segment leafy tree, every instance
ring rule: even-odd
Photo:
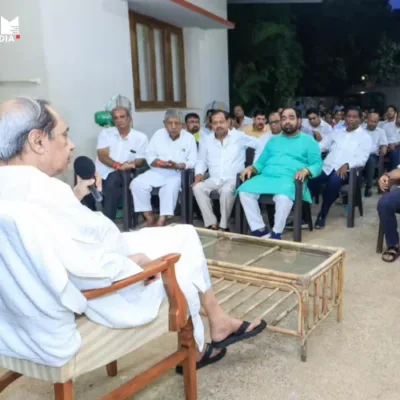
[[[369,79],[379,84],[398,84],[400,80],[400,44],[388,38],[385,32],[381,40],[379,48],[378,47],[377,57],[371,62]]]
[[[297,42],[295,29],[291,21],[290,9],[286,6],[283,13],[276,8],[268,7],[270,13],[265,6],[231,6],[229,18],[237,23],[237,29],[230,33],[231,91],[232,103],[241,103],[248,111],[257,106],[266,108],[279,106],[286,103],[288,99],[294,95],[302,74],[303,62],[301,45]]]

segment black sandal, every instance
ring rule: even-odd
[[[383,252],[382,257],[383,262],[392,263],[397,260],[400,255],[400,251],[399,246],[392,246]],[[383,258],[386,257],[391,257],[387,259]]]
[[[198,370],[207,366],[215,363],[219,361],[223,358],[224,358],[227,352],[226,348],[222,349],[218,354],[211,358],[214,348],[211,344],[207,343],[206,345],[206,349],[203,356],[196,364],[196,370]],[[183,367],[179,365],[175,369],[177,374],[183,375]]]
[[[261,333],[267,326],[267,323],[263,320],[261,320],[261,323],[255,327],[251,331],[247,331],[247,330],[251,324],[250,322],[244,321],[237,331],[233,333],[223,340],[218,342],[212,342],[213,347],[218,349],[225,348],[233,344],[240,342],[240,341],[254,337]]]

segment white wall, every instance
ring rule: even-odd
[[[21,39],[14,44],[0,44],[1,69],[0,79],[19,79],[40,78],[42,82],[40,86],[0,87],[0,101],[21,94],[48,99],[69,124],[71,137],[76,145],[76,155],[84,154],[95,158],[96,138],[101,128],[94,123],[94,113],[103,109],[112,95],[119,94],[126,96],[134,103],[128,5],[125,0],[18,0],[8,1],[2,0],[1,14],[6,18],[20,17]],[[187,103],[188,109],[183,112],[194,110],[203,115],[207,104],[217,100],[229,104],[227,31],[223,30],[204,30],[197,28],[185,28],[184,33],[186,64]],[[161,127],[165,110],[155,111],[134,111],[133,118],[135,128],[150,136]],[[226,14],[226,0],[192,0],[193,3],[225,18]],[[61,178],[72,183],[71,173]]]
[[[0,14],[8,20],[19,17],[21,39],[8,43],[4,42],[0,44],[0,81],[21,80],[36,78],[41,78],[41,85],[34,85],[25,83],[17,84],[0,85],[0,103],[14,96],[28,96],[38,98],[48,98],[47,75],[44,59],[44,52],[40,16],[38,5],[39,0],[11,0],[13,1],[1,0]]]

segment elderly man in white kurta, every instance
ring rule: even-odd
[[[45,102],[24,98],[16,98],[0,105],[0,207],[5,218],[1,225],[0,235],[7,239],[0,248],[0,327],[0,354],[57,367],[64,365],[78,352],[81,343],[79,333],[76,328],[74,313],[84,313],[94,322],[113,328],[127,328],[143,325],[156,318],[160,307],[166,296],[161,279],[135,285],[108,296],[87,302],[83,301],[79,291],[109,286],[114,282],[139,273],[145,269],[150,260],[169,253],[181,253],[181,258],[176,265],[176,273],[179,284],[186,298],[193,321],[195,338],[200,351],[204,346],[204,331],[200,313],[200,302],[208,315],[213,346],[198,355],[198,369],[223,358],[227,346],[260,333],[265,327],[265,322],[258,320],[250,324],[228,316],[219,305],[212,289],[206,262],[199,238],[193,227],[184,225],[162,228],[149,228],[134,232],[121,234],[116,225],[101,213],[93,212],[79,202],[89,192],[88,188],[95,180],[80,181],[73,190],[55,176],[67,170],[74,146],[68,136],[68,127],[59,115]],[[16,235],[14,225],[7,231],[6,224],[16,215],[11,212],[7,219],[8,204],[13,204],[31,212],[26,212]],[[60,275],[53,273],[49,268],[56,262]],[[47,238],[49,254],[42,252]],[[32,227],[30,234],[26,223],[26,218]],[[42,236],[38,248],[37,232]]]
[[[155,222],[155,217],[152,211],[151,198],[151,192],[153,188],[159,188],[160,208],[160,217],[157,223],[158,226],[164,226],[167,222],[168,217],[173,217],[181,187],[181,171],[187,169],[194,168],[197,160],[197,146],[192,134],[182,129],[182,124],[183,118],[181,112],[174,110],[168,110],[165,115],[164,122],[165,128],[158,130],[151,139],[146,154],[146,160],[151,169],[135,178],[131,183],[130,188],[132,193],[135,212],[143,213],[146,220],[147,225],[152,226]]]
[[[113,221],[116,217],[118,206],[122,198],[123,177],[121,171],[128,171],[140,167],[144,164],[148,141],[147,135],[132,128],[132,120],[130,110],[123,107],[118,107],[112,110],[112,114],[115,127],[107,128],[100,133],[97,144],[97,151],[96,168],[103,181],[103,213]]]
[[[249,147],[255,149],[258,139],[247,135],[237,130],[229,130],[230,120],[229,114],[223,111],[215,111],[211,116],[211,121],[214,134],[202,138],[199,147],[199,155],[195,170],[195,179],[193,188],[193,192],[202,214],[205,226],[209,229],[227,231],[230,217],[235,201],[236,180],[237,174],[241,172],[245,165],[246,151]],[[221,218],[219,224],[213,211],[212,202],[210,195],[213,190],[219,193],[220,210]],[[208,171],[209,177],[205,178],[206,171]]]

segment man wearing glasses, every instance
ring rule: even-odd
[[[197,160],[197,148],[195,140],[192,134],[182,129],[182,125],[183,117],[181,112],[172,109],[166,111],[164,122],[164,128],[157,131],[150,140],[146,155],[146,160],[150,169],[133,180],[130,186],[133,198],[135,212],[144,214],[147,226],[152,226],[156,223],[151,204],[151,192],[153,188],[160,188],[159,192],[160,204],[160,216],[157,222],[157,226],[165,226],[169,217],[173,217],[181,187],[181,170],[194,168]]]

